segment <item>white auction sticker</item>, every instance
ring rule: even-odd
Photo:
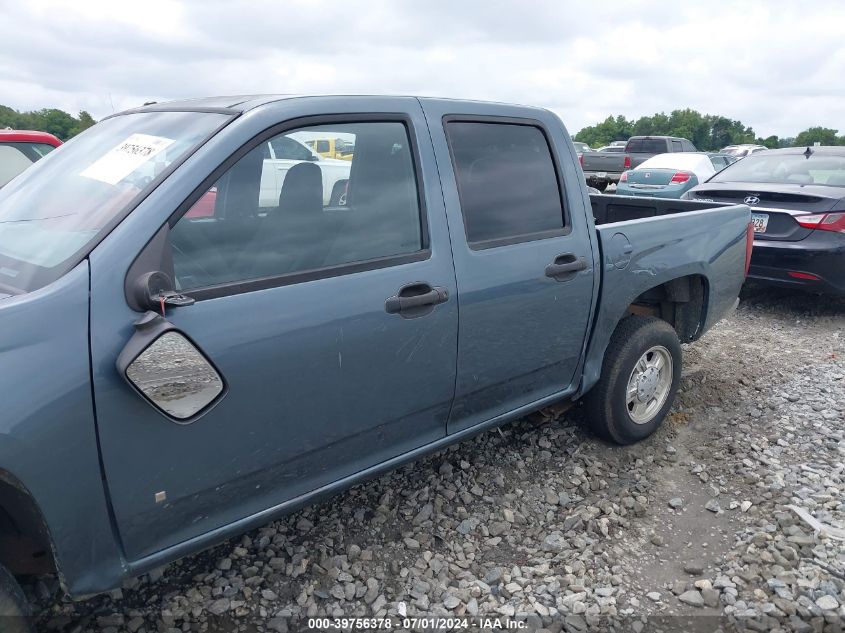
[[[123,179],[153,157],[161,152],[176,141],[172,139],[137,133],[129,137],[89,166],[79,175],[114,185]]]

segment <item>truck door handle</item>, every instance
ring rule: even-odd
[[[385,302],[385,311],[391,314],[397,313],[406,318],[412,318],[425,315],[432,311],[435,305],[446,302],[448,298],[448,289],[441,287],[433,287],[425,282],[415,282],[402,287],[397,294],[388,298]]]
[[[553,262],[545,267],[545,275],[558,281],[564,281],[573,278],[576,273],[587,268],[586,258],[578,257],[571,253],[566,253],[557,256]]]

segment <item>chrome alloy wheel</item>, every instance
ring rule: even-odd
[[[628,380],[626,395],[626,404],[629,415],[635,424],[645,424],[651,421],[664,405],[671,389],[673,377],[673,361],[670,353],[664,346],[654,346],[647,350],[637,362]]]

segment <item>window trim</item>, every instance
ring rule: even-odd
[[[442,117],[442,126],[449,152],[455,186],[458,194],[461,216],[464,228],[465,242],[471,251],[477,251],[564,236],[572,234],[572,223],[567,201],[566,186],[558,156],[551,145],[549,131],[546,125],[538,119],[489,115],[475,115],[447,114]],[[470,241],[466,217],[463,206],[463,196],[457,176],[454,152],[448,130],[448,123],[479,123],[513,125],[537,128],[543,136],[551,158],[557,183],[562,214],[563,228],[553,229],[486,240]]]
[[[401,265],[429,259],[431,255],[430,239],[424,180],[415,126],[409,113],[396,112],[374,113],[350,113],[311,115],[286,120],[263,130],[244,143],[211,172],[177,208],[168,218],[166,225],[171,229],[193,206],[220,177],[249,152],[274,137],[299,128],[330,124],[383,123],[402,122],[409,140],[414,175],[416,183],[420,230],[421,248],[413,252],[356,261],[319,268],[230,282],[186,290],[182,293],[199,301],[262,290]],[[168,243],[167,256],[173,257]]]

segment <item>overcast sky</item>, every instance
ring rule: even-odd
[[[219,0],[0,0],[4,34],[0,38],[0,103],[22,110],[56,107],[73,112],[88,110],[95,118],[148,101],[225,94],[266,93],[336,93],[407,94],[486,99],[543,106],[558,112],[572,133],[613,113],[633,117],[687,107],[740,120],[761,135],[792,136],[814,124],[845,130],[842,113],[845,108],[845,2],[836,1],[799,2],[792,0],[666,2],[537,0],[442,1]]]

